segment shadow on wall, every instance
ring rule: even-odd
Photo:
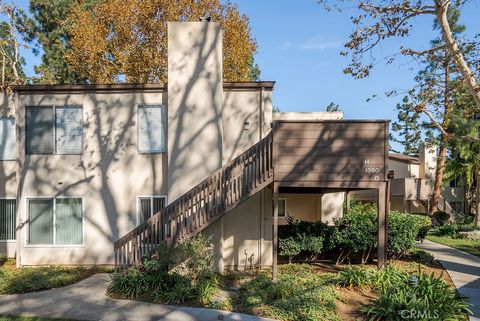
[[[214,32],[214,39],[210,31],[209,23],[204,23],[200,37],[193,45],[191,50],[186,50],[178,53],[182,58],[169,63],[169,135],[174,137],[168,137],[169,158],[168,171],[169,193],[175,197],[170,197],[169,202],[180,196],[216,170],[222,167],[221,153],[222,149],[222,99],[214,99],[222,92],[223,84],[221,72],[211,72],[212,67],[221,69],[222,57],[216,53],[217,43],[221,41],[221,32]],[[177,33],[172,33],[169,42],[181,42]],[[193,71],[191,63],[195,61]],[[205,112],[205,108],[209,108],[210,112]]]
[[[51,106],[53,100],[57,106],[77,104],[81,101],[83,106],[83,155],[25,155],[24,163],[20,162],[19,181],[17,193],[18,197],[41,196],[51,197],[66,196],[84,196],[84,227],[85,247],[82,252],[87,262],[105,263],[113,261],[113,242],[120,237],[120,229],[125,233],[128,226],[133,227],[136,223],[134,213],[125,213],[119,209],[119,203],[126,202],[135,193],[130,184],[145,184],[129,170],[134,164],[138,155],[136,137],[136,105],[146,104],[144,95],[136,93],[115,95],[88,93],[83,92],[78,94],[60,95],[53,97],[49,95],[36,95],[21,104],[22,106],[38,105]],[[155,155],[141,155],[147,159],[151,167],[152,193],[158,184],[155,163]],[[25,126],[21,124],[21,141],[20,146],[24,146]],[[100,235],[104,240],[88,238],[92,235]],[[100,244],[112,244],[107,248],[98,248]],[[48,261],[49,251],[45,251],[45,260]],[[68,255],[72,260],[76,254],[72,252]],[[119,184],[118,177],[122,177],[124,181]],[[78,256],[74,261],[79,261]],[[125,225],[120,228],[119,224]]]

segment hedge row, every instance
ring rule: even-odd
[[[319,254],[330,253],[336,256],[337,263],[341,263],[354,256],[361,257],[361,262],[365,263],[370,259],[377,246],[377,235],[378,227],[376,206],[367,204],[354,204],[349,212],[337,220],[333,226],[320,222],[311,223],[311,222],[289,220],[288,227],[281,230],[279,243],[280,255],[288,257],[290,263],[295,256],[303,253],[315,261]],[[388,246],[389,256],[395,259],[399,258],[414,247],[416,241],[424,238],[431,225],[431,219],[427,216],[407,214],[391,211],[388,217]]]

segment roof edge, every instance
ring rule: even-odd
[[[166,91],[168,87],[166,83],[145,83],[143,84],[77,84],[73,85],[69,84],[61,85],[20,85],[12,86],[12,91],[22,93],[35,92],[52,92],[75,91],[112,91],[135,90],[157,90]],[[275,82],[273,81],[254,81],[250,82],[223,82],[223,89],[233,89],[237,88],[242,89],[253,89],[260,88],[273,89]]]

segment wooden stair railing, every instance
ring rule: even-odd
[[[114,245],[115,265],[117,269],[122,270],[134,265],[140,264],[145,256],[151,253],[160,244],[164,242],[169,247],[175,247],[183,240],[195,235],[232,210],[256,193],[273,182],[273,154],[272,131],[267,136],[187,192],[143,223],[116,241]]]

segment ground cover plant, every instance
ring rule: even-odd
[[[448,284],[441,276],[436,276],[432,273],[423,272],[420,268],[416,271],[390,266],[380,270],[368,267],[358,266],[349,266],[338,274],[337,281],[340,286],[355,287],[365,290],[374,290],[379,292],[378,297],[360,308],[366,319],[371,321],[382,320],[403,320],[407,319],[420,321],[433,319],[438,320],[467,320],[468,304],[463,298],[459,297],[455,289]]]
[[[303,321],[333,321],[340,320],[336,313],[336,302],[339,298],[333,282],[334,274],[326,273],[321,274],[316,271],[314,265],[302,264],[280,265],[278,281],[274,282],[271,279],[270,274],[264,273],[259,275],[252,280],[243,284],[239,289],[232,303],[234,309],[240,311],[280,320]]]
[[[110,272],[112,268],[98,266],[89,268],[85,267],[61,267],[57,266],[35,267],[28,267],[16,268],[14,260],[5,260],[0,266],[0,294],[9,294],[24,293],[45,290],[69,285],[80,281],[91,276],[96,273]]]
[[[200,234],[182,243],[175,249],[169,249],[163,246],[159,247],[151,256],[145,259],[143,265],[129,268],[127,271],[114,273],[107,292],[113,297],[119,298],[147,300],[158,303],[200,305],[207,305],[222,283],[221,276],[214,272],[213,264],[214,260],[212,239]]]

